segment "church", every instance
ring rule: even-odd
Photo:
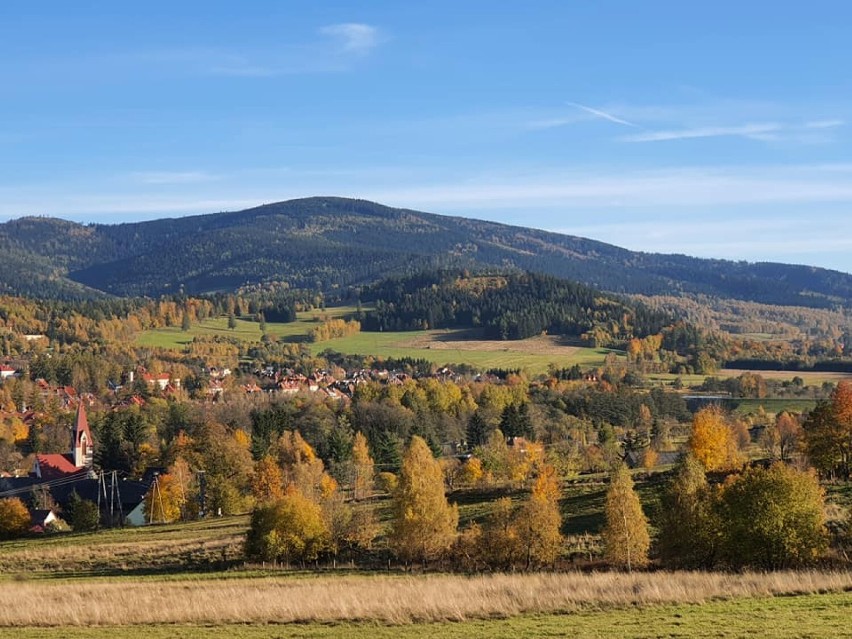
[[[78,405],[70,440],[70,453],[60,454],[38,454],[33,468],[33,475],[41,481],[51,481],[75,475],[86,476],[93,472],[93,449],[92,438],[84,405],[82,398]]]

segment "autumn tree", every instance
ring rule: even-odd
[[[28,510],[22,501],[17,498],[5,498],[0,500],[0,539],[11,539],[21,536],[27,532],[30,526],[31,518]]]
[[[605,526],[602,533],[605,559],[612,565],[626,568],[629,572],[634,567],[647,565],[650,540],[647,520],[642,510],[640,500],[634,490],[633,482],[626,466],[620,465],[613,471],[606,497],[605,512]]]
[[[434,459],[428,446],[422,438],[414,436],[406,450],[403,458],[393,505],[393,518],[389,542],[398,557],[406,562],[419,561],[425,562],[439,556],[449,548],[455,536],[458,522],[458,508],[448,504],[444,491],[441,465]]]
[[[660,515],[658,545],[660,556],[667,565],[690,568],[708,568],[714,564],[718,545],[716,517],[713,510],[715,497],[707,481],[703,465],[691,455],[687,454],[679,460],[674,476],[663,494]]]
[[[835,388],[829,400],[820,401],[808,416],[803,425],[805,446],[811,463],[823,474],[839,476],[848,479],[852,476],[852,382],[842,381]]]
[[[366,437],[359,431],[355,436],[352,449],[352,460],[353,478],[352,483],[353,499],[357,501],[371,496],[373,489],[375,472],[373,459],[370,455]]]
[[[292,489],[279,500],[254,509],[244,548],[249,559],[268,561],[280,561],[288,564],[292,561],[309,561],[315,559],[327,547],[329,535],[328,529],[323,519],[320,506],[303,495],[298,490]]]
[[[820,558],[827,548],[828,537],[825,525],[823,492],[814,474],[799,471],[780,462],[768,469],[752,468],[729,479],[722,489],[719,506],[720,528],[723,532],[722,559],[725,564],[737,568],[749,566],[766,569],[774,569],[811,564]]]
[[[165,523],[177,521],[181,519],[186,498],[183,488],[177,477],[169,474],[162,474],[157,477],[145,496],[143,506],[146,519],[153,522]]]
[[[803,434],[802,425],[797,417],[786,411],[783,411],[776,416],[775,424],[779,439],[778,442],[780,459],[786,462],[790,461],[799,448]]]
[[[725,416],[720,408],[716,406],[711,406],[700,410],[694,415],[692,431],[688,444],[688,450],[708,471],[733,469],[739,466],[741,462],[734,433],[726,421]]]
[[[276,460],[272,457],[267,455],[257,462],[251,480],[251,492],[257,504],[276,501],[282,498],[284,493],[283,486],[283,478],[281,470]]]
[[[543,464],[532,488],[531,495],[519,513],[516,523],[520,545],[525,555],[525,563],[527,570],[533,565],[552,565],[559,555],[563,540],[560,531],[562,520],[558,502],[560,492],[555,470],[551,465]]]

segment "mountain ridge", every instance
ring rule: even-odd
[[[267,204],[243,210],[119,224],[81,224],[48,217],[23,217],[0,224],[0,246],[7,265],[0,274],[0,290],[17,293],[77,297],[104,294],[124,296],[208,292],[276,280],[289,282],[293,288],[315,288],[327,291],[367,284],[381,277],[434,267],[495,266],[539,272],[575,280],[611,292],[648,294],[697,293],[775,304],[823,307],[852,306],[852,275],[817,267],[765,262],[755,263],[633,251],[588,238],[487,221],[389,207],[364,200],[330,197],[312,197]]]

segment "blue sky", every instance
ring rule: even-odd
[[[634,249],[737,259],[806,263],[852,272],[852,85],[849,2],[635,2],[629,1],[431,2],[94,2],[78,3],[5,0],[0,13],[0,220],[35,213],[88,222],[116,222],[236,209],[310,194],[362,197],[392,205],[519,224],[590,237]]]

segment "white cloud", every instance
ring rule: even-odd
[[[651,131],[621,137],[621,141],[632,142],[648,142],[717,137],[742,137],[755,139],[768,140],[770,135],[784,130],[783,125],[776,123],[764,123],[760,124],[749,124],[737,126],[713,126],[668,130]]]
[[[822,129],[839,127],[844,125],[845,121],[841,119],[827,119],[823,120],[809,121],[805,123],[805,128],[812,129]]]
[[[361,23],[342,23],[324,26],[320,30],[321,34],[336,39],[340,44],[343,51],[361,54],[365,54],[377,46],[380,40],[378,31],[375,27]]]

